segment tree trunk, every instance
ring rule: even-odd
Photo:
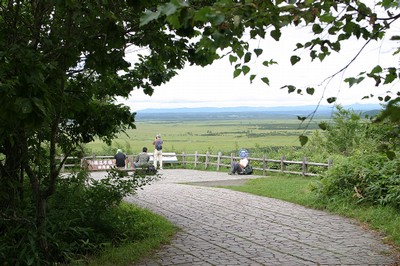
[[[4,164],[0,162],[0,210],[3,211],[7,210],[16,213],[19,207],[20,203],[22,199],[23,181],[23,172],[21,164],[22,156],[21,147],[18,145],[14,145],[11,143],[18,143],[16,139],[14,139],[2,144],[4,149],[2,152],[5,156]]]

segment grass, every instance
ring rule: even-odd
[[[85,265],[94,266],[100,265],[104,266],[127,265],[133,265],[133,263],[137,262],[142,258],[151,255],[153,251],[160,247],[163,244],[168,244],[171,238],[179,229],[163,217],[153,213],[145,209],[140,208],[132,204],[122,203],[121,208],[125,209],[125,215],[131,215],[135,217],[135,225],[132,225],[131,230],[135,230],[139,240],[116,247],[111,247],[107,248],[98,254],[70,264],[70,265],[77,266]]]
[[[310,188],[310,183],[317,180],[315,177],[313,178],[297,176],[272,176],[272,177],[250,180],[243,185],[239,186],[234,186],[224,187],[232,190],[244,192],[267,197],[279,199],[308,207],[325,211],[354,219],[358,221],[364,226],[377,231],[384,235],[383,239],[386,243],[394,245],[400,248],[400,212],[392,207],[386,206],[369,206],[358,204],[351,200],[338,197],[327,199],[319,198]]]
[[[315,129],[306,130],[306,132],[298,128],[300,122],[296,119],[284,119],[280,120],[262,119],[258,119],[241,121],[233,120],[208,120],[204,121],[200,120],[186,121],[136,121],[136,129],[127,130],[126,134],[120,134],[112,143],[112,148],[109,152],[107,145],[97,140],[85,146],[89,154],[94,153],[104,155],[108,152],[115,153],[115,149],[119,147],[129,154],[138,154],[144,146],[151,148],[153,139],[156,134],[160,133],[164,141],[164,150],[179,153],[183,152],[190,153],[211,151],[209,152],[228,151],[237,150],[243,147],[248,148],[275,146],[300,146],[298,136],[302,134],[311,134]]]

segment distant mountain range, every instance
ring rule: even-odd
[[[308,105],[306,106],[289,106],[267,107],[250,107],[246,106],[236,107],[222,107],[182,108],[146,109],[137,111],[136,120],[145,120],[149,119],[154,120],[169,120],[202,119],[206,119],[247,118],[245,117],[254,118],[258,117],[271,118],[280,118],[300,116],[307,116],[315,111],[315,116],[330,117],[335,109],[334,105],[326,105],[317,107],[313,105]],[[350,109],[364,114],[373,115],[383,108],[378,104],[352,104],[354,105],[342,106],[346,109]]]

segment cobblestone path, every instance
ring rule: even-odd
[[[175,237],[170,245],[166,245],[152,256],[137,264],[141,266],[160,265],[306,265],[394,265],[396,258],[391,247],[382,243],[379,235],[364,229],[351,220],[345,218],[278,200],[217,188],[185,184],[180,182],[233,181],[243,178],[243,176],[230,176],[225,173],[178,169],[180,170],[162,170],[163,179],[139,191],[137,195],[127,198],[127,201],[137,204],[165,217],[182,229]]]

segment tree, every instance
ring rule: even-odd
[[[318,60],[322,61],[334,52],[340,52],[345,41],[351,38],[355,38],[365,43],[364,47],[373,41],[378,41],[383,39],[392,25],[400,19],[399,5],[398,1],[383,1],[323,0],[314,1],[278,0],[273,1],[253,0],[239,0],[235,1],[225,0],[209,1],[209,5],[199,7],[196,1],[175,0],[159,6],[157,10],[147,10],[141,20],[141,25],[146,25],[151,21],[163,21],[173,29],[183,38],[192,40],[196,46],[196,53],[200,59],[194,62],[201,65],[211,64],[215,59],[225,56],[229,56],[229,60],[234,66],[234,77],[241,75],[248,75],[251,83],[258,75],[251,72],[250,62],[255,58],[259,58],[268,47],[251,47],[248,41],[269,38],[279,41],[283,33],[283,29],[289,27],[310,27],[315,36],[305,43],[297,43],[294,52],[301,49],[308,50],[312,60]],[[351,86],[360,83],[367,78],[374,79],[376,86],[388,84],[398,80],[399,76],[398,66],[382,66],[378,65],[371,70],[361,70],[358,76],[344,79]],[[378,99],[389,107],[380,119],[387,117],[399,123],[399,91],[393,91]],[[290,93],[295,92],[300,94],[305,93],[313,95],[315,91],[315,87],[298,88],[294,85],[290,84],[283,87]],[[293,52],[290,61],[292,65],[298,63],[302,58]],[[276,63],[273,59],[263,61],[263,65],[267,67]],[[338,70],[335,76],[345,70],[355,59],[354,57],[345,68]],[[263,76],[261,80],[269,86],[269,77]],[[327,98],[328,103],[335,103],[336,97]],[[389,36],[392,41],[400,40],[400,36]],[[302,144],[306,143],[308,137],[300,136]],[[396,47],[395,56],[400,52],[400,47]],[[366,99],[375,95],[365,95]]]
[[[0,2],[0,149],[0,216],[3,221],[17,222],[23,220],[23,203],[25,198],[31,196],[36,209],[34,224],[38,231],[37,243],[45,255],[47,250],[46,231],[46,202],[54,193],[59,177],[61,166],[55,159],[61,153],[67,156],[79,148],[82,143],[90,142],[97,137],[109,143],[116,134],[128,128],[134,128],[134,116],[127,107],[116,103],[116,96],[127,97],[132,90],[142,88],[144,92],[151,95],[154,87],[166,82],[176,74],[175,70],[182,68],[188,56],[187,40],[179,39],[164,30],[164,24],[154,23],[139,28],[139,18],[142,12],[166,1],[116,1],[96,0],[90,1],[10,0]],[[125,52],[130,47],[145,48],[145,52],[138,55],[137,61],[132,65],[125,60]]]
[[[234,76],[248,75],[251,82],[258,76],[251,73],[249,62],[263,53],[263,48],[252,49],[242,36],[247,32],[250,39],[271,37],[279,42],[283,27],[309,25],[317,37],[306,43],[297,45],[297,49],[309,49],[311,58],[322,60],[333,51],[341,51],[341,42],[354,36],[368,41],[382,39],[387,29],[399,18],[397,2],[384,0],[375,5],[386,9],[385,17],[381,17],[361,1],[341,0],[310,1],[230,0],[191,1],[117,0],[113,1],[101,0],[80,1],[72,0],[59,1],[49,0],[5,0],[0,2],[0,167],[0,214],[3,220],[18,221],[23,217],[22,206],[25,197],[32,197],[36,210],[35,223],[39,233],[38,244],[46,255],[46,202],[53,194],[59,178],[60,165],[55,161],[58,153],[68,156],[82,144],[92,141],[96,136],[109,143],[117,133],[134,127],[134,116],[127,107],[117,104],[115,100],[117,96],[127,97],[132,89],[143,89],[145,93],[151,95],[154,88],[170,80],[186,62],[203,66],[210,64],[223,56],[228,56],[234,67]],[[398,79],[397,67],[382,68],[378,66],[372,70],[348,81],[350,85],[361,82],[364,77],[374,78],[376,84],[393,82]],[[134,48],[145,48],[145,52],[138,53],[134,65],[125,60],[126,50]],[[400,97],[393,98],[382,98],[391,107],[387,115],[392,116],[398,109],[396,103]],[[292,85],[287,85],[288,92],[301,91]],[[295,55],[290,60],[295,65],[301,58]],[[271,59],[263,62],[266,67],[276,62]],[[264,83],[269,84],[269,77],[261,77]],[[315,89],[307,87],[306,92],[312,94]],[[331,38],[320,37],[326,31]]]

